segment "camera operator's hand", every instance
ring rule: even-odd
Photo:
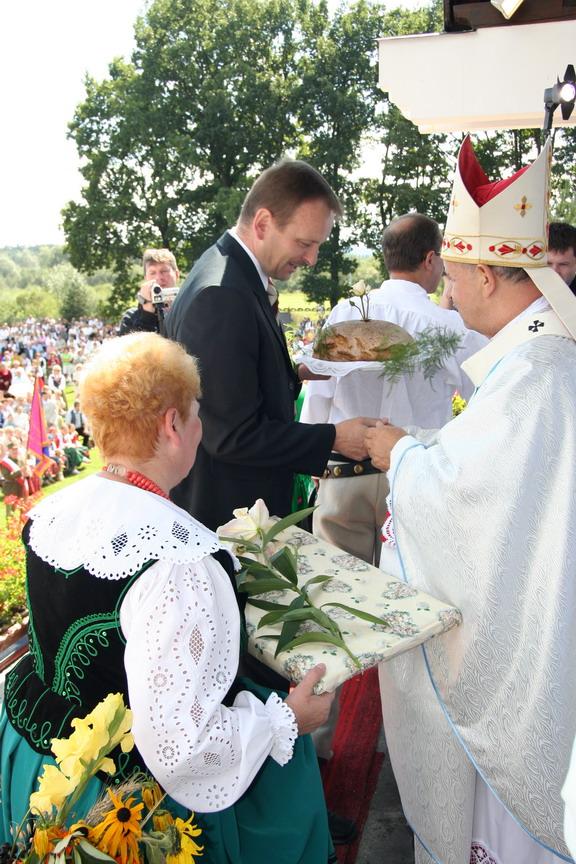
[[[138,301],[144,310],[144,311],[154,313],[155,309],[154,305],[151,301],[151,289],[153,284],[155,284],[155,280],[149,280],[141,283],[138,295]]]

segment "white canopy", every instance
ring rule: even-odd
[[[484,28],[471,32],[427,34],[379,39],[379,84],[406,117],[416,124],[422,132],[440,132],[541,127],[544,119],[544,89],[553,85],[558,77],[563,78],[567,65],[576,61],[576,20],[563,20],[554,22]],[[563,121],[559,108],[554,115],[554,125],[574,125],[576,121],[576,108],[569,121]]]

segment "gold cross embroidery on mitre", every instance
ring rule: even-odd
[[[521,200],[519,204],[514,205],[514,209],[518,212],[521,217],[524,218],[528,210],[532,209],[532,205],[528,202],[526,196],[522,196]]]

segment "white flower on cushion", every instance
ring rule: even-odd
[[[239,540],[250,541],[256,540],[262,533],[267,531],[274,523],[264,502],[262,499],[258,499],[250,509],[246,508],[238,508],[233,511],[234,519],[217,529],[218,537],[234,538]]]

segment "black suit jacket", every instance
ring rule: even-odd
[[[332,424],[301,424],[294,421],[294,402],[300,386],[290,360],[284,337],[277,323],[256,267],[237,241],[227,232],[198,261],[184,283],[166,319],[167,336],[182,344],[199,362],[203,394],[200,406],[204,434],[195,465],[190,474],[172,493],[173,500],[212,529],[232,518],[232,509],[252,505],[257,498],[262,498],[273,515],[283,516],[290,512],[293,473],[322,474],[336,434]]]

